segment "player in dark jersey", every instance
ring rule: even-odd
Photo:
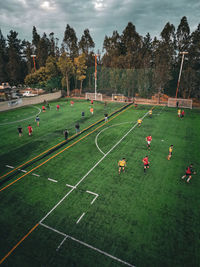
[[[22,135],[23,131],[23,130],[21,126],[18,126],[17,130],[18,130],[19,136],[20,138],[23,134]]]
[[[193,168],[193,164],[192,163],[186,168],[186,172],[184,176],[182,176],[182,180],[183,179],[187,178],[186,182],[187,181],[188,184],[192,178],[192,174],[196,174],[196,173]]]
[[[69,132],[66,128],[64,131],[64,136],[66,141],[68,138]]]
[[[39,127],[40,121],[40,119],[38,115],[37,115],[35,120],[36,122],[38,127]]]
[[[77,135],[80,131],[80,127],[79,123],[76,123],[75,126],[76,133]]]

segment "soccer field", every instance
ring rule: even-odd
[[[50,103],[51,109],[40,114],[41,105],[27,107],[0,113],[1,148],[0,153],[0,212],[0,263],[4,266],[132,266],[200,266],[200,183],[199,176],[200,110],[185,110],[186,116],[180,120],[177,115],[177,109],[154,106],[152,119],[147,115],[152,106],[140,106],[136,109],[132,104],[120,110],[126,104],[118,103],[109,103],[105,106],[100,102],[94,102],[94,115],[89,114],[90,102],[77,100],[72,108],[69,101],[60,100],[60,111],[55,111],[58,101]],[[196,172],[189,184],[180,178],[185,174],[185,168],[192,162]],[[118,174],[118,161],[125,156],[127,161],[126,173]],[[142,159],[148,154],[150,167],[144,175]],[[151,150],[147,150],[145,137],[152,134]],[[88,130],[76,136],[74,125],[79,122],[81,131]],[[63,131],[66,127],[69,131],[69,142],[64,142]],[[174,147],[171,161],[166,160],[171,143]],[[20,124],[24,128],[23,137],[18,137],[17,128]],[[28,124],[33,125],[33,136],[29,138],[27,128]],[[35,117],[38,112],[40,117],[40,127],[36,127]],[[112,114],[108,121],[104,122],[104,113]],[[137,122],[138,118],[143,118],[142,126],[138,127]],[[81,111],[85,111],[85,118],[81,118]],[[52,146],[56,149],[48,151]]]

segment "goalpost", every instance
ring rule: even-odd
[[[85,99],[94,100],[102,101],[103,99],[102,94],[100,93],[95,93],[97,94],[93,93],[85,93]],[[95,97],[96,94],[96,99]]]
[[[168,98],[168,107],[175,107],[184,108],[188,108],[192,109],[192,100],[190,99],[174,98]]]
[[[122,94],[112,94],[112,101],[125,101],[125,96]]]

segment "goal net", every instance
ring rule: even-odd
[[[190,99],[173,98],[172,98],[168,98],[168,107],[175,107],[184,108],[188,108],[192,109],[192,100]]]
[[[125,101],[125,96],[122,94],[112,94],[112,101]]]
[[[102,101],[103,98],[101,93],[95,93],[97,94],[93,93],[85,93],[85,98],[91,100],[97,100]]]

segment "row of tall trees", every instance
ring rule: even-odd
[[[112,36],[105,36],[102,49],[103,55],[98,60],[98,91],[105,93],[122,93],[128,96],[132,96],[138,93],[142,96],[149,96],[156,92],[163,92],[173,96],[175,95],[177,82],[181,61],[180,52],[187,51],[188,53],[185,57],[181,80],[179,97],[200,97],[200,92],[199,88],[200,80],[200,23],[193,32],[190,32],[190,28],[186,17],[183,17],[176,30],[174,25],[169,22],[165,25],[159,37],[152,38],[148,32],[144,37],[137,32],[133,23],[129,22],[121,35],[117,31],[113,31]],[[88,29],[84,30],[83,34],[79,41],[74,29],[67,24],[61,46],[58,45],[59,40],[55,37],[53,32],[47,36],[45,32],[41,37],[38,33],[36,27],[33,27],[32,34],[32,41],[20,40],[17,32],[11,30],[6,40],[0,30],[0,82],[4,82],[8,81],[11,85],[23,84],[25,83],[32,86],[42,86],[48,90],[54,88],[64,88],[69,95],[71,89],[78,88],[88,90],[93,90],[94,86],[94,52],[95,44]],[[36,72],[34,68],[32,55],[36,55]]]

